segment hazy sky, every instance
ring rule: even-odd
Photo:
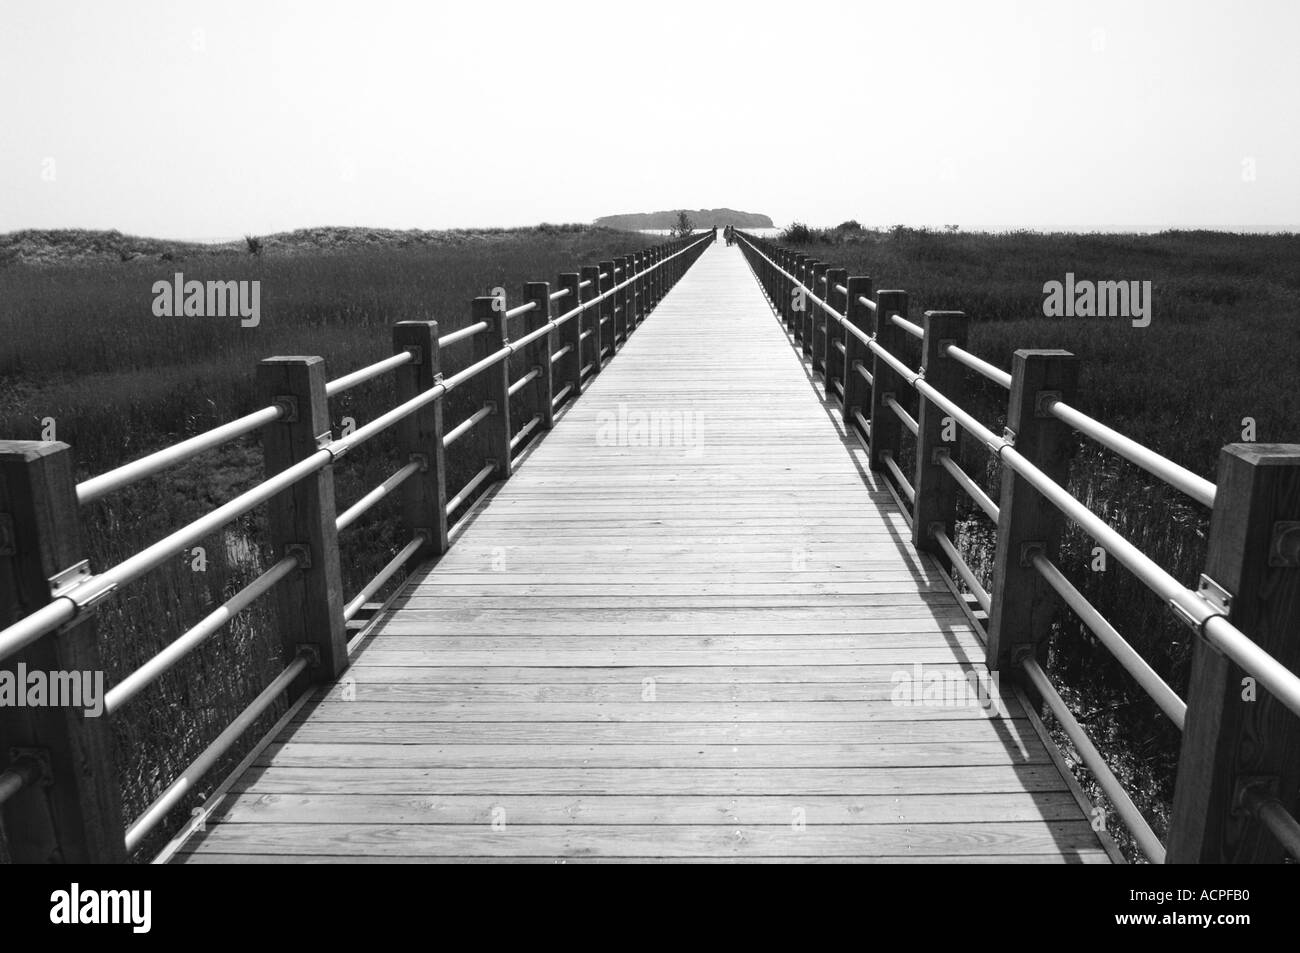
[[[214,238],[324,224],[432,228],[584,220],[625,211],[724,206],[768,213],[779,223],[958,224],[963,228],[1300,228],[1300,2],[915,2],[648,0],[638,3],[474,2],[204,2],[0,0],[0,231],[29,227],[111,228],[166,237]]]

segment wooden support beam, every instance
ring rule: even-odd
[[[941,457],[946,456],[957,463],[961,462],[959,433],[956,422],[924,395],[919,395],[913,520],[913,542],[917,549],[931,553],[948,569],[949,561],[932,533],[938,527],[952,539],[955,535],[957,504],[961,489],[943,467]],[[926,381],[958,405],[964,405],[964,367],[943,352],[950,343],[964,348],[967,342],[967,318],[962,312],[928,311],[924,314],[922,360]]]
[[[902,445],[902,423],[888,404],[888,399],[901,400],[908,385],[891,365],[872,351],[874,385],[871,390],[870,417],[871,430],[870,443],[870,468],[874,471],[886,470],[885,459],[889,455],[897,464]],[[888,319],[895,314],[907,317],[908,293],[898,290],[877,291],[873,325],[876,343],[901,362],[904,352],[905,332]]]
[[[1280,863],[1287,853],[1248,807],[1250,793],[1265,800],[1275,798],[1294,817],[1300,814],[1300,719],[1200,636],[1196,638],[1166,858],[1169,863]],[[1268,654],[1293,672],[1300,672],[1300,446],[1244,443],[1225,446],[1220,457],[1215,504],[1211,523],[1203,592],[1228,596],[1227,618]]]
[[[405,462],[419,461],[421,470],[406,480],[401,489],[403,520],[408,534],[423,532],[428,543],[416,555],[421,558],[443,555],[448,549],[447,501],[445,453],[443,443],[443,400],[439,399],[427,404],[398,423],[396,429],[400,458]],[[393,345],[395,354],[410,350],[414,360],[396,370],[397,402],[403,403],[436,386],[442,379],[438,326],[437,321],[402,321],[393,326]]]
[[[553,428],[553,385],[551,356],[556,350],[557,333],[552,329],[525,347],[522,374],[537,370],[537,376],[519,392],[520,422],[524,426],[536,417],[540,418],[539,431]],[[523,316],[523,329],[519,335],[521,337],[546,325],[551,319],[553,314],[549,282],[526,282],[524,288],[524,302],[536,304],[534,308]]]
[[[483,465],[494,462],[494,479],[507,480],[512,472],[512,454],[510,444],[512,435],[509,390],[510,380],[510,360],[506,358],[480,373],[477,379],[478,401],[479,407],[492,407],[494,412],[476,426]],[[474,364],[509,344],[505,295],[496,296],[483,296],[473,299],[471,319],[473,323],[486,322],[489,329],[474,336]]]
[[[1060,510],[1020,476],[1004,467],[1001,476],[1000,512],[992,584],[986,660],[990,672],[1011,669],[1022,654],[1033,654],[1045,665],[1046,637],[1059,604],[1056,593],[1029,561],[1035,551],[1056,562],[1065,519]],[[1060,350],[1021,350],[1015,351],[1007,428],[1014,436],[1015,449],[1060,486],[1069,486],[1069,465],[1076,441],[1070,428],[1045,411],[1045,401],[1052,396],[1070,404],[1076,397],[1079,364],[1073,354]]]
[[[126,861],[120,784],[114,759],[115,743],[109,718],[94,712],[93,694],[105,684],[93,611],[87,605],[67,627],[48,634],[0,662],[0,668],[17,682],[18,665],[29,673],[78,675],[84,707],[0,705],[0,772],[27,765],[30,782],[4,802],[2,816],[13,863],[120,863]],[[70,447],[60,442],[0,441],[0,627],[9,626],[58,598],[53,580],[61,575],[70,582],[88,576]]]
[[[290,688],[291,698],[301,694],[309,684],[333,681],[348,668],[347,635],[343,613],[344,597],[339,556],[335,489],[332,466],[326,466],[275,495],[268,504],[268,528],[275,559],[296,553],[300,558],[299,569],[282,580],[274,589],[284,662],[291,662],[303,647],[310,647],[317,659]],[[265,475],[271,477],[314,454],[333,439],[326,388],[325,360],[314,356],[282,356],[265,359],[257,366],[257,388],[263,404],[281,404],[287,412],[261,432]]]

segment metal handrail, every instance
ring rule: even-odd
[[[423,465],[421,461],[413,460],[395,472],[381,483],[361,497],[355,503],[336,518],[336,531],[341,532],[349,527],[367,511],[390,494],[421,469]]]
[[[145,478],[211,449],[221,446],[279,419],[285,414],[285,407],[274,405],[258,410],[168,447],[150,454],[77,484],[76,491],[78,503],[84,505],[97,500],[111,492]]]
[[[111,715],[169,670],[241,612],[299,567],[299,558],[293,554],[280,560],[189,629],[116,685],[105,694],[104,713]]]
[[[239,738],[276,700],[310,664],[308,655],[301,651],[288,665],[254,700],[181,774],[128,828],[125,835],[126,850],[130,852],[136,849],[147,835],[203,776],[211,769]]]
[[[399,571],[403,568],[410,559],[429,539],[423,530],[416,530],[413,537],[362,589],[343,609],[343,618],[345,622],[350,621],[379,590]]]
[[[414,359],[415,351],[408,348],[385,359],[326,383],[326,397],[334,396],[386,372],[409,363]]]
[[[1217,488],[1213,482],[1200,477],[1178,464],[1091,418],[1057,398],[1050,398],[1044,402],[1044,410],[1074,429],[1120,455],[1205,506],[1213,508]]]

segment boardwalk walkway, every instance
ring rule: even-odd
[[[1110,859],[1033,725],[1014,698],[992,719],[979,704],[893,703],[898,679],[947,674],[953,683],[983,658],[978,639],[941,577],[909,548],[906,526],[887,492],[865,477],[864,455],[830,416],[736,248],[713,245],[499,492],[477,508],[446,558],[413,579],[360,647],[345,682],[307,702],[232,786],[202,832],[188,839],[176,859],[190,862],[448,860],[787,859],[1106,862]]]

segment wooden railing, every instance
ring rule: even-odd
[[[1073,408],[1078,375],[1075,356],[1061,350],[1017,350],[1009,374],[966,350],[967,316],[957,311],[926,311],[919,325],[908,319],[908,295],[902,290],[873,290],[873,281],[741,232],[740,246],[777,314],[841,411],[844,427],[862,442],[877,477],[889,487],[910,525],[915,548],[932,556],[985,640],[988,671],[1013,676],[1050,710],[1145,855],[1153,862],[1277,862],[1287,853],[1300,860],[1300,828],[1294,817],[1300,792],[1300,507],[1300,445],[1234,444],[1222,450],[1217,486]],[[1058,692],[1045,668],[1048,630],[1061,603],[1072,609],[1183,734],[1167,845],[1161,843]],[[1143,468],[1212,511],[1207,563],[1197,591],[1187,588],[1066,491],[1076,432]],[[1188,699],[1181,699],[1068,580],[1055,563],[1066,520],[1076,523],[1163,600],[1196,635]],[[997,526],[991,590],[986,590],[952,542],[960,492]],[[1009,392],[1005,434],[995,434],[962,407],[967,372],[978,374]],[[1000,500],[990,499],[963,467],[958,427],[989,452],[1001,471]],[[915,472],[904,474],[900,461],[905,433],[915,442]],[[920,340],[920,368],[912,369],[901,357],[908,336]],[[899,401],[909,387],[917,396],[915,418]]]
[[[106,693],[102,718],[58,707],[0,707],[0,803],[11,856],[15,862],[112,862],[125,860],[246,732],[287,691],[291,700],[315,684],[334,681],[348,666],[348,626],[398,573],[449,548],[449,520],[499,481],[508,479],[523,448],[553,425],[556,410],[577,397],[715,237],[710,231],[560,275],[554,291],[546,281],[526,284],[523,303],[509,308],[503,295],[475,298],[469,326],[440,337],[436,321],[402,321],[393,328],[394,356],[330,381],[319,357],[272,357],[259,364],[257,382],[266,405],[251,414],[76,485],[70,446],[54,442],[0,441],[0,625],[0,664],[44,672],[101,672],[94,612],[102,600],[264,502],[276,563]],[[111,716],[259,598],[274,591],[285,668],[132,823],[125,824],[111,732]],[[261,436],[266,473],[264,481],[111,568],[92,573],[85,556],[79,507],[247,434]],[[407,541],[372,580],[345,601],[338,538],[382,499],[400,492]],[[332,464],[390,427],[397,434],[403,466],[340,513],[335,497]],[[398,405],[339,439],[332,438],[329,398],[389,372],[397,374]],[[445,452],[450,445],[474,441],[481,467],[454,495],[446,489]],[[474,387],[476,407],[462,423],[445,431],[442,409],[446,394]],[[446,375],[440,352],[451,344],[472,339],[475,353],[467,367]],[[509,358],[525,354],[527,370],[512,381]]]

